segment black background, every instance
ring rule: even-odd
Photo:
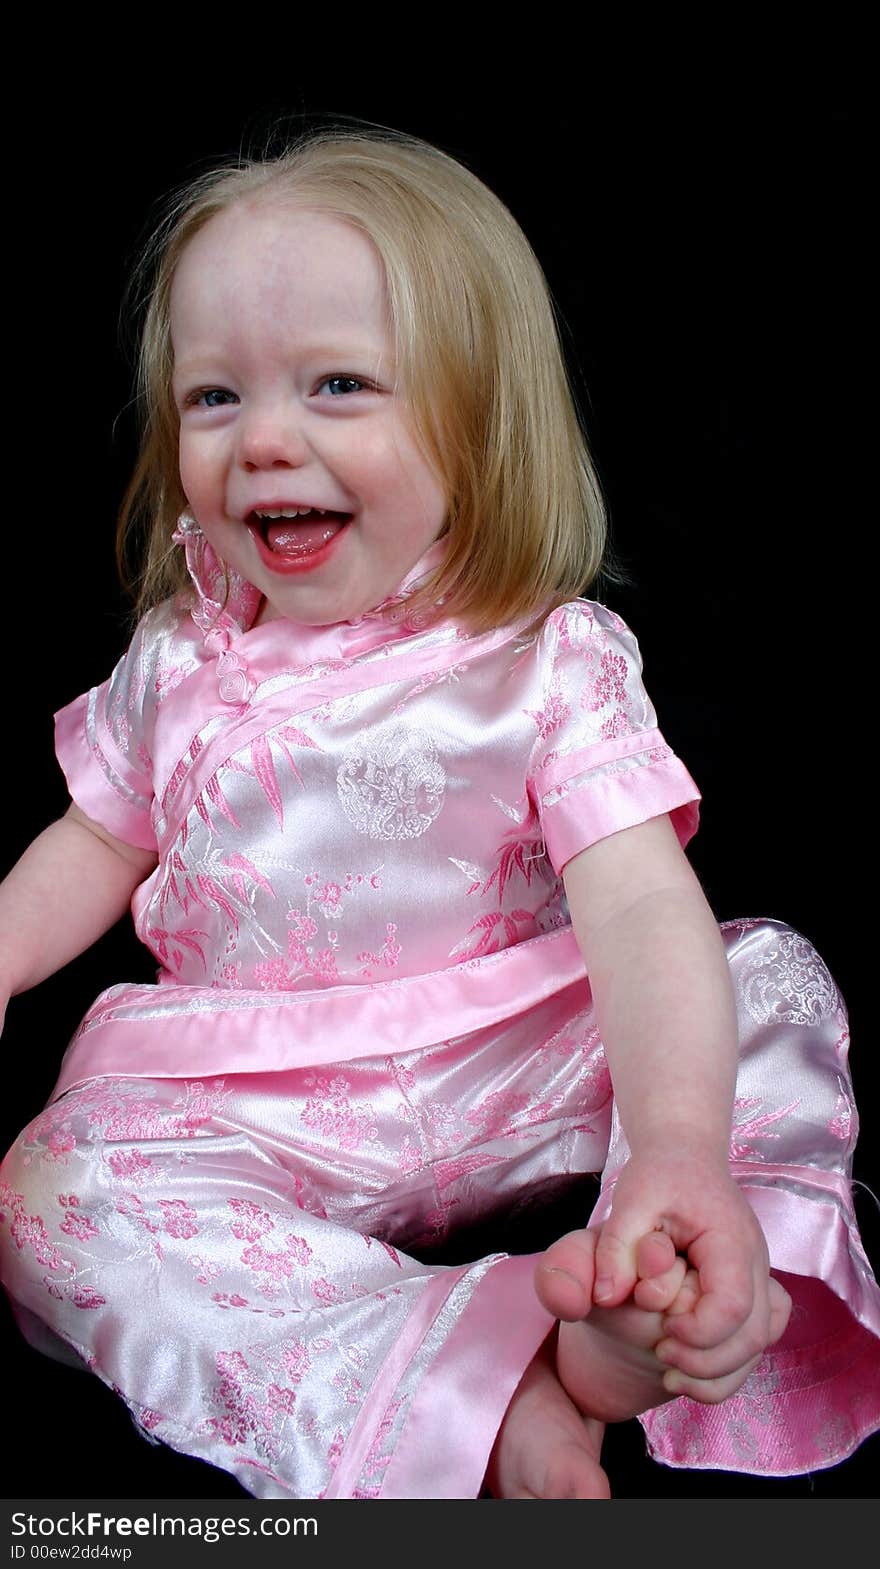
[[[215,66],[147,78],[57,72],[28,142],[17,221],[20,273],[11,304],[25,331],[18,420],[6,419],[8,472],[22,479],[10,526],[3,604],[12,627],[4,688],[14,719],[4,773],[8,802],[7,865],[66,801],[51,749],[51,713],[107,674],[127,641],[127,606],[115,583],[112,541],[116,511],[134,452],[129,366],[119,344],[118,313],[124,281],[155,204],[168,189],[283,121],[292,135],[319,117],[356,117],[420,135],[466,163],[508,203],[542,261],[560,316],[566,353],[630,583],[603,595],[636,629],[661,726],[704,792],[702,827],[689,852],[717,916],[773,915],[801,929],[822,952],[851,1006],[853,1072],[864,1123],[855,1176],[879,1192],[877,1071],[861,942],[870,827],[863,795],[867,669],[858,590],[870,567],[863,546],[868,485],[858,477],[863,440],[865,124],[848,78],[705,70],[699,80],[659,73],[652,86],[619,68],[612,85],[592,60],[566,81],[530,68],[527,50],[516,65],[453,71],[427,86],[419,73],[291,66],[284,88],[265,88],[266,66],[218,77]],[[96,1381],[41,1360],[17,1338],[4,1306],[5,1356],[21,1426],[5,1470],[10,1495],[71,1496],[128,1492],[136,1478],[143,1498],[238,1496],[233,1479],[137,1439],[121,1404]],[[62,974],[11,1004],[3,1044],[8,1070],[0,1133],[6,1147],[50,1094],[63,1048],[92,997],[113,980],[152,978],[151,965],[124,924]],[[878,1441],[839,1468],[785,1483],[661,1469],[646,1460],[636,1424],[611,1434],[607,1460],[616,1496],[874,1496]],[[856,1196],[869,1255],[880,1261],[876,1207],[861,1188]]]

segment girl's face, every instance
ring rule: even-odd
[[[364,233],[332,215],[254,201],[235,205],[210,220],[188,245],[177,267],[171,294],[174,396],[180,417],[180,476],[190,510],[218,555],[264,593],[259,621],[283,617],[314,626],[355,619],[390,595],[443,529],[447,507],[440,479],[419,451],[402,397],[394,392],[394,347],[381,262]],[[307,518],[277,516],[308,509]]]

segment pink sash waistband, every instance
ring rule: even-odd
[[[303,992],[239,991],[162,984],[114,986],[101,995],[85,1017],[64,1058],[52,1099],[87,1079],[105,1075],[166,1078],[287,1070],[356,1058],[401,1054],[496,1024],[576,985],[581,994],[569,1000],[569,1012],[589,1006],[590,992],[581,955],[570,927],[438,972],[360,986],[339,986]]]

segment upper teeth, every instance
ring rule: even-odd
[[[323,517],[329,509],[305,508],[299,508],[268,510],[261,510],[256,512],[256,516],[262,519],[268,519],[293,518],[308,515],[314,510]]]

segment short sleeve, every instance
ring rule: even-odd
[[[55,714],[55,748],[73,800],[83,812],[125,843],[155,851],[158,846],[152,818],[153,799],[152,768],[153,734],[157,705],[162,688],[162,665],[172,628],[166,605],[148,614],[138,626],[131,643],[108,679]]]
[[[558,875],[573,856],[606,836],[668,812],[683,847],[697,830],[700,794],[688,771],[657,729],[657,717],[642,681],[642,658],[634,634],[616,614],[590,601],[577,601],[551,613],[543,627],[538,644],[543,699],[541,711],[533,715],[539,733],[532,753],[528,784],[542,827],[548,856]]]

